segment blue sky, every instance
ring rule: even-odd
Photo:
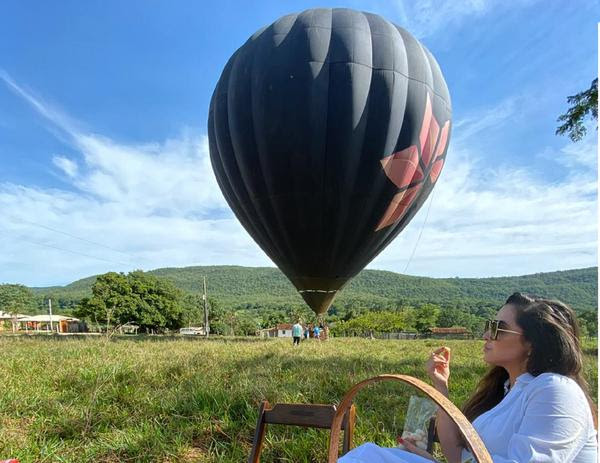
[[[597,74],[598,12],[596,1],[552,2],[529,0],[418,1],[280,2],[115,1],[87,1],[35,2],[6,0],[0,18],[0,211],[0,281],[38,286],[64,284],[89,275],[109,271],[210,264],[273,265],[237,222],[217,188],[208,157],[206,129],[209,98],[227,59],[254,31],[283,15],[313,7],[347,7],[377,13],[414,33],[431,51],[442,68],[452,96],[454,127],[446,165],[434,193],[403,233],[368,267],[434,277],[516,275],[597,265],[597,134],[592,124],[589,137],[576,144],[554,135],[557,117],[567,109],[566,96],[587,88]]]

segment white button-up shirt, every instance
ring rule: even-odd
[[[544,373],[536,377],[526,373],[519,376],[502,401],[495,407],[479,416],[473,424],[486,446],[495,463],[554,462],[597,463],[597,441],[591,411],[584,393],[575,381],[567,377],[552,373]],[[469,461],[470,454],[466,450],[463,454],[463,461]]]
[[[567,377],[552,373],[545,373],[535,377],[527,372],[517,378],[513,386],[497,406],[479,416],[473,424],[487,448],[494,463],[597,463],[597,441],[591,411],[585,395],[576,382]],[[371,443],[367,443],[351,451],[337,461],[347,463],[431,463],[431,461],[406,451],[395,448],[383,448]],[[463,451],[462,458],[464,462],[476,462],[469,452]]]

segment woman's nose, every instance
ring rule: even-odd
[[[486,330],[483,334],[483,339],[487,341],[490,340],[490,334],[489,330]]]

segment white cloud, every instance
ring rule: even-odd
[[[74,177],[77,175],[78,167],[77,163],[72,160],[62,156],[55,156],[52,160],[55,166],[62,170],[64,173],[70,177]]]
[[[513,96],[500,102],[490,110],[490,108],[485,108],[471,114],[453,123],[452,145],[463,145],[468,143],[475,138],[476,135],[487,130],[496,128],[501,124],[510,119],[520,117],[520,113],[516,111],[516,108],[522,108],[527,104],[526,100],[527,96]]]
[[[119,143],[108,138],[75,129],[80,125],[18,85],[5,74],[0,77],[52,125],[50,129],[59,130],[78,154],[78,160],[57,155],[53,159],[53,164],[68,176],[73,191],[42,189],[24,185],[0,184],[0,208],[3,212],[4,223],[0,226],[0,281],[21,282],[32,285],[65,284],[77,278],[111,270],[127,271],[137,268],[149,270],[157,267],[233,263],[241,265],[273,265],[242,228],[229,209],[216,182],[210,163],[207,138],[187,128],[177,137],[163,142],[136,145]]]
[[[90,194],[101,201],[107,201],[128,205],[128,209],[144,209],[148,215],[156,214],[176,216],[197,215],[207,215],[208,211],[227,207],[221,194],[211,169],[208,148],[207,138],[194,135],[191,130],[186,130],[176,139],[172,139],[160,144],[133,146],[119,144],[111,140],[93,135],[81,135],[77,140],[85,160],[87,171],[74,182],[79,189]]]
[[[458,0],[454,1],[438,0],[421,0],[417,1],[405,0],[397,0],[394,4],[397,13],[400,17],[400,24],[420,39],[430,36],[439,31],[446,29],[451,25],[461,24],[463,21],[483,16],[502,8],[519,8],[536,2],[538,0],[514,0],[509,3],[498,0]]]
[[[64,284],[79,278],[111,270],[128,271],[138,268],[147,270],[160,267],[216,264],[273,265],[234,218],[221,194],[210,165],[207,139],[186,128],[178,137],[158,143],[127,144],[73,128],[80,126],[62,113],[48,106],[12,82],[14,89],[57,129],[65,133],[70,140],[73,153],[70,157],[55,156],[53,162],[71,184],[72,191],[0,183],[0,207],[4,219],[0,227],[0,282],[20,282],[32,285]],[[577,145],[566,144],[557,154],[545,148],[539,154],[568,173],[559,183],[550,183],[532,172],[501,164],[493,169],[486,169],[469,143],[470,138],[515,117],[523,106],[510,99],[496,107],[456,122],[447,163],[436,187],[429,217],[408,270],[411,274],[437,276],[475,276],[512,275],[596,265],[596,193],[595,142],[591,138]],[[419,235],[428,205],[424,205],[409,226],[369,267],[403,272]]]
[[[81,153],[84,160],[78,175],[72,179],[75,191],[48,190],[12,184],[0,184],[0,206],[6,221],[0,229],[0,280],[24,282],[31,285],[65,284],[75,279],[110,270],[129,271],[138,268],[147,270],[159,267],[235,263],[241,265],[272,265],[234,218],[221,194],[210,166],[206,137],[183,136],[161,144],[142,146],[121,145],[103,138],[86,136],[82,143],[87,149]]]
[[[455,139],[451,141],[447,164],[433,193],[433,200],[426,224],[427,202],[403,232],[369,267],[403,272],[416,245],[416,252],[406,272],[418,275],[445,276],[472,276],[515,275],[597,265],[597,202],[596,141],[592,136],[577,144],[566,143],[557,153],[545,148],[539,155],[566,173],[561,181],[551,182],[527,169],[501,164],[493,169],[483,169],[481,161],[468,145],[468,139],[479,132],[511,118],[520,105],[502,103],[496,108],[491,108],[488,116],[466,119],[455,124]],[[490,124],[482,124],[481,120],[487,120]]]
[[[577,174],[583,171],[585,175],[596,170],[598,162],[597,147],[597,136],[595,124],[588,124],[587,131],[587,136],[579,142],[567,144],[557,151],[548,147],[540,153],[539,157],[548,161],[555,162],[567,168],[572,175]]]
[[[71,135],[77,132],[79,124],[72,120],[71,118],[61,111],[45,102],[39,97],[33,94],[33,92],[17,84],[6,71],[0,68],[0,78],[6,85],[9,89],[29,103],[38,113],[68,134]]]

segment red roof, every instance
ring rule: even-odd
[[[277,324],[276,327],[277,330],[291,330],[293,325],[288,323],[289,324]]]

